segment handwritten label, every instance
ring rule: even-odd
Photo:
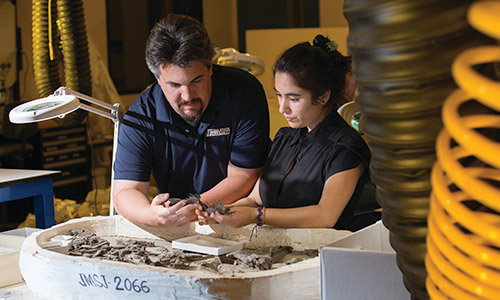
[[[147,285],[147,281],[138,279],[123,278],[119,276],[114,276],[112,280],[109,280],[105,275],[93,274],[89,274],[79,273],[79,279],[78,284],[83,287],[89,287],[109,289],[113,289],[117,291],[131,292],[140,293],[149,293],[150,289]]]

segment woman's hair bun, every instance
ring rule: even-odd
[[[327,44],[330,40],[326,37],[320,34],[317,34],[313,41],[313,46],[317,46],[328,51]]]

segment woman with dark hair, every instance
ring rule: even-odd
[[[281,128],[275,136],[269,155],[261,176],[248,197],[241,199],[230,206],[229,214],[224,215],[217,212],[210,214],[197,210],[199,220],[201,224],[217,222],[236,227],[254,223],[280,227],[320,227],[353,230],[352,218],[354,210],[362,192],[364,184],[369,180],[369,170],[370,150],[360,135],[343,120],[337,112],[337,108],[346,101],[346,75],[350,74],[351,60],[337,51],[337,43],[321,35],[317,35],[312,45],[308,42],[300,43],[286,50],[278,59],[274,68],[275,88],[279,104],[279,109],[289,123],[290,127]]]

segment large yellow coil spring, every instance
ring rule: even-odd
[[[500,61],[500,46],[482,46],[470,49],[457,56],[452,67],[453,76],[460,89],[454,92],[446,99],[442,111],[444,128],[440,133],[436,142],[437,161],[432,170],[431,179],[433,190],[431,196],[431,205],[428,220],[427,252],[425,262],[428,275],[426,282],[427,292],[432,299],[500,299],[500,145],[499,141],[500,117],[500,82],[475,70],[480,66],[493,66]],[[468,11],[468,22],[477,30],[495,39],[500,40],[500,1],[482,1],[472,4]],[[477,105],[479,113],[465,114],[463,108],[472,103]]]

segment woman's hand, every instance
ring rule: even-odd
[[[216,223],[216,221],[210,217],[210,216],[203,208],[200,204],[196,204],[196,206],[195,213],[198,219],[199,224],[202,225],[206,225]]]
[[[210,218],[219,223],[227,225],[233,227],[239,227],[247,225],[247,224],[256,223],[257,219],[256,218],[258,213],[256,207],[242,206],[228,206],[230,209],[228,215],[224,215],[218,212],[213,212],[215,213],[210,214]]]

